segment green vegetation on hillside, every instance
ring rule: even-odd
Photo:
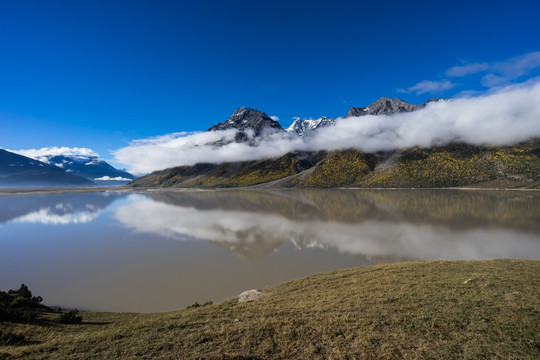
[[[297,174],[312,167],[323,158],[325,152],[314,153],[292,152],[277,158],[263,160],[216,164],[199,164],[192,166],[183,166],[154,172],[131,182],[129,186],[138,187],[187,187],[210,188],[245,187],[268,182]]]
[[[399,161],[389,170],[381,172],[361,184],[370,187],[441,187],[470,185],[480,183],[485,183],[496,180],[519,183],[523,185],[540,180],[540,159],[532,143],[519,146],[488,148],[462,144],[455,144],[447,146],[428,149],[419,148],[404,150]]]
[[[227,178],[224,170],[198,182],[198,186],[203,187],[244,187],[272,181],[296,174],[312,166],[312,163],[306,163],[292,152],[278,158],[259,161],[247,164]]]
[[[240,303],[235,299],[219,303],[166,313],[148,314],[83,313],[84,323],[75,325],[53,323],[46,325],[3,322],[0,330],[23,334],[29,342],[20,346],[0,346],[0,358],[19,359],[85,359],[104,358],[113,359],[168,358],[204,359],[243,358],[268,359],[298,358],[311,359],[345,359],[356,358],[405,359],[422,358],[445,359],[535,359],[540,357],[540,339],[538,335],[540,316],[540,261],[493,260],[489,261],[439,261],[370,266],[332,272],[289,282],[263,291],[264,297],[252,302]]]
[[[307,178],[302,184],[307,187],[329,187],[352,186],[361,184],[361,181],[371,174],[376,164],[375,156],[366,154],[357,150],[340,151],[332,152],[316,165]]]

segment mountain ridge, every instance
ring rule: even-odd
[[[382,97],[365,107],[351,107],[348,112],[343,118],[358,117],[369,115],[388,115],[396,113],[410,112],[425,108],[429,102],[446,101],[449,99],[434,98],[430,99],[419,105],[412,104],[397,98]],[[304,119],[296,118],[292,124],[285,130],[290,133],[295,133],[300,136],[308,135],[313,131],[318,129],[335,125],[339,118],[327,118],[325,115],[315,120],[309,119]]]

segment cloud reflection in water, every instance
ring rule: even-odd
[[[497,219],[513,217],[511,213],[505,214],[504,204],[509,201],[508,212],[515,211],[516,197],[499,197],[494,194],[480,194],[476,200],[485,213],[474,221],[470,221],[470,216],[454,209],[471,212],[471,207],[467,205],[474,194],[469,192],[414,192],[418,210],[410,212],[402,205],[408,203],[407,196],[400,192],[337,191],[313,191],[272,193],[256,192],[213,192],[162,194],[152,195],[153,199],[142,197],[134,198],[132,202],[117,209],[115,216],[118,221],[137,232],[157,234],[179,240],[202,239],[230,249],[239,257],[250,259],[264,257],[290,240],[297,248],[334,248],[343,253],[365,256],[369,258],[391,258],[424,260],[448,259],[530,258],[540,253],[540,237],[533,224],[505,222]],[[526,209],[529,203],[539,199],[525,197],[522,202]],[[335,206],[345,208],[342,218]],[[294,210],[300,207],[307,209],[304,213]],[[499,217],[491,214],[490,209],[499,212]],[[445,212],[449,214],[446,218],[438,216]]]

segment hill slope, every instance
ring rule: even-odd
[[[459,143],[430,148],[413,148],[395,152],[367,154],[355,149],[329,152],[296,152],[287,154],[278,158],[256,161],[218,164],[200,164],[180,167],[154,172],[133,181],[128,185],[136,187],[200,187],[205,188],[251,186],[265,183],[277,187],[341,187],[345,186],[366,187],[444,187],[467,186],[520,187],[540,187],[540,139],[526,143],[513,146],[490,147],[470,145]]]
[[[28,343],[21,346],[0,346],[0,358],[19,359],[93,359],[97,358],[120,359],[168,359],[172,358],[193,359],[352,359],[414,359],[419,358],[442,359],[531,359],[540,357],[538,333],[540,302],[540,261],[512,260],[486,261],[439,261],[370,266],[317,275],[263,290],[263,297],[252,302],[240,303],[235,299],[175,312],[151,314],[115,313],[82,313],[83,323],[79,325],[60,325],[44,319],[34,324],[2,323],[2,330],[25,336]]]

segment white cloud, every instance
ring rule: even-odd
[[[428,146],[459,140],[475,144],[509,144],[540,136],[540,79],[534,79],[523,84],[510,86],[492,91],[486,95],[456,99],[452,101],[432,102],[426,108],[408,113],[400,113],[387,116],[382,115],[344,118],[337,119],[336,125],[316,132],[309,138],[296,137],[281,133],[266,134],[255,146],[233,142],[223,146],[207,145],[223,139],[231,142],[237,132],[233,129],[223,131],[192,133],[176,133],[149,139],[137,140],[113,153],[116,162],[125,164],[134,172],[139,174],[181,165],[191,165],[202,162],[215,163],[252,160],[279,156],[293,150],[330,150],[354,148],[369,152],[418,146]]]
[[[96,181],[130,181],[133,179],[127,178],[125,178],[120,176],[116,177],[104,176],[102,177],[93,179]]]
[[[78,156],[89,157],[94,156],[98,157],[100,155],[91,149],[75,147],[71,148],[67,147],[45,147],[38,149],[32,149],[10,150],[9,151],[16,153],[20,155],[32,158],[38,160],[42,160],[46,156]]]
[[[275,121],[279,121],[279,117],[277,116],[270,116],[271,119]]]
[[[416,93],[416,95],[427,93],[440,93],[446,90],[453,88],[454,84],[449,80],[433,81],[427,80],[420,82],[413,86],[406,89],[398,89],[399,92],[410,93]]]
[[[34,224],[57,225],[78,224],[87,223],[95,219],[99,214],[99,212],[96,213],[92,212],[79,212],[64,214],[58,214],[51,211],[51,209],[40,209],[40,210],[24,215],[12,221],[15,223],[30,223]]]
[[[495,63],[492,67],[496,72],[509,79],[513,79],[527,74],[532,70],[540,66],[540,51],[536,51],[512,58],[504,62]]]
[[[491,66],[487,63],[473,63],[460,66],[455,66],[446,71],[446,76],[453,77],[461,77],[472,74],[485,71]]]
[[[235,143],[234,139],[237,132],[235,129],[216,131],[192,133],[178,133],[161,136],[150,139],[136,140],[126,147],[113,152],[116,162],[128,165],[132,173],[139,174],[161,169],[182,165],[193,165],[197,163],[217,163],[258,159],[278,156],[290,151],[295,147],[302,147],[302,142],[300,138],[295,139],[285,133],[271,133],[263,134],[263,139],[255,146],[251,146],[245,143]],[[255,140],[253,131],[247,131],[247,135],[251,139]],[[218,140],[228,144],[221,146],[215,145]]]
[[[472,63],[453,67],[446,71],[446,76],[453,77],[461,77],[473,74],[482,73],[486,73],[481,79],[481,84],[486,87],[490,88],[503,86],[530,73],[533,70],[540,67],[540,51],[536,51],[525,54],[502,61],[489,63]]]

